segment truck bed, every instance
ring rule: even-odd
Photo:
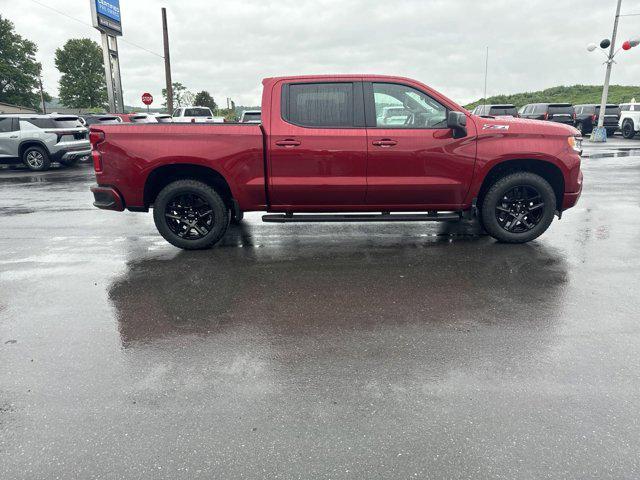
[[[262,208],[266,205],[263,140],[264,136],[261,125],[242,123],[158,123],[154,124],[107,124],[92,126],[91,132],[103,132],[105,137],[100,146],[104,160],[101,172],[96,173],[98,184],[117,185],[126,208],[139,209],[148,207],[145,198],[145,185],[150,173],[160,167],[169,175],[172,166],[184,164],[213,168],[227,179],[234,197],[243,209]]]

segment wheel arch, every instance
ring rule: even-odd
[[[562,207],[565,188],[565,179],[561,169],[553,163],[548,161],[536,159],[511,159],[496,164],[488,171],[483,180],[477,197],[478,205],[482,205],[484,197],[491,186],[498,180],[509,174],[520,171],[526,171],[537,174],[549,182],[556,196],[556,207],[559,212]]]
[[[221,196],[227,205],[231,207],[234,198],[230,184],[224,176],[218,171],[210,167],[189,163],[175,163],[159,166],[150,172],[145,181],[143,197],[145,207],[149,207],[155,200],[158,194],[165,186],[174,181],[185,179],[191,179],[201,181],[215,189]]]
[[[44,149],[47,155],[51,155],[45,143],[39,140],[24,140],[19,144],[18,151],[19,157],[22,158],[24,151],[30,147],[36,146]]]

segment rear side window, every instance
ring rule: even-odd
[[[22,124],[28,124],[26,128],[31,127],[30,129],[34,129],[33,126],[41,129],[48,128],[56,128],[54,121],[50,118],[22,118],[20,122],[22,126]]]
[[[257,112],[250,112],[252,113],[245,112],[244,115],[244,121],[252,121],[261,120],[261,113]]]
[[[283,111],[283,118],[291,123],[309,127],[352,127],[354,123],[353,83],[306,83],[304,84],[290,84],[283,91],[287,98],[283,98],[283,103],[287,105]]]
[[[549,115],[572,115],[573,113],[573,107],[571,106],[559,105],[549,105],[548,110]]]

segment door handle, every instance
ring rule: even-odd
[[[283,140],[279,140],[274,143],[278,146],[287,147],[295,147],[300,145],[301,143],[300,141],[293,139],[287,139]]]
[[[376,146],[385,147],[389,147],[397,145],[397,141],[390,139],[380,139],[382,140],[377,140],[372,142],[372,145]]]
[[[18,135],[13,135],[11,136],[8,137],[12,139],[18,138]]]

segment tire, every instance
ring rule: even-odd
[[[523,243],[533,240],[545,232],[552,222],[556,208],[556,195],[550,184],[542,177],[534,173],[522,171],[509,174],[497,180],[491,185],[482,202],[481,211],[481,222],[488,234],[499,241],[509,243]],[[541,202],[542,206],[535,208]],[[529,211],[530,206],[535,207]]]
[[[155,200],[153,208],[154,222],[160,234],[170,243],[179,248],[187,250],[194,250],[210,248],[223,237],[229,224],[229,211],[219,194],[211,186],[196,180],[186,179],[172,182],[161,190]]]
[[[590,132],[586,129],[584,124],[583,122],[579,122],[576,127],[580,132],[582,136],[585,136],[589,134]]]
[[[49,156],[46,150],[39,146],[30,146],[24,150],[22,156],[22,160],[25,165],[32,171],[44,171],[49,169],[50,165],[50,161]]]
[[[622,129],[622,134],[625,139],[632,139],[635,135],[635,128],[632,120],[627,119],[623,122]]]

